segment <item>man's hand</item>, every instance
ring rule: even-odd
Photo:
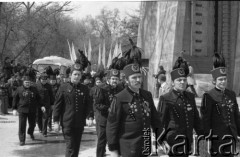
[[[19,115],[18,114],[17,110],[13,110],[13,115],[15,116]]]
[[[120,157],[120,156],[117,150],[113,151],[110,151],[110,157]]]
[[[59,122],[54,122],[54,130],[55,132],[59,132]]]
[[[46,111],[45,107],[43,106],[42,105],[41,109],[43,113]]]

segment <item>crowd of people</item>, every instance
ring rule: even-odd
[[[51,67],[47,67],[44,72],[40,74],[39,78],[35,76],[36,72],[30,67],[28,67],[21,79],[22,83],[18,85],[13,94],[12,108],[15,115],[19,114],[19,136],[20,146],[25,145],[26,137],[26,121],[28,120],[29,126],[27,133],[34,141],[34,129],[36,124],[45,138],[47,135],[48,129],[58,131],[61,125],[64,138],[66,142],[66,157],[78,157],[82,136],[87,118],[90,125],[95,117],[96,122],[97,141],[96,152],[96,157],[102,157],[106,155],[106,145],[107,145],[112,157],[142,157],[152,155],[151,142],[151,133],[154,133],[160,148],[163,152],[172,157],[178,156],[187,157],[191,155],[194,131],[197,136],[211,141],[211,155],[220,157],[225,156],[234,157],[232,148],[236,147],[236,143],[228,144],[229,140],[233,139],[237,141],[240,134],[240,115],[235,93],[233,91],[226,89],[227,77],[225,62],[222,55],[215,54],[214,68],[211,72],[213,77],[214,88],[204,94],[199,112],[197,108],[195,100],[196,94],[187,91],[187,78],[191,72],[189,65],[185,59],[181,57],[178,58],[170,74],[172,83],[171,88],[166,82],[166,77],[164,68],[158,76],[159,83],[161,84],[159,102],[156,108],[154,104],[152,93],[142,88],[143,79],[141,69],[141,58],[142,50],[132,43],[132,48],[124,53],[121,58],[115,57],[107,71],[99,71],[93,76],[88,73],[84,73],[85,68],[90,64],[84,55],[80,53],[80,57],[76,60],[74,64],[66,70],[66,74],[59,76],[58,72],[51,69]],[[53,120],[55,128],[51,128]],[[227,134],[232,138],[224,138]]]

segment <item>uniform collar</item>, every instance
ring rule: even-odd
[[[215,90],[219,92],[224,93],[226,91],[224,90],[226,89],[222,90],[215,86]]]
[[[133,91],[131,88],[127,87],[126,89],[127,89],[129,93],[133,96],[135,96],[139,97],[140,95],[140,90],[139,88],[139,93]]]
[[[177,97],[184,96],[185,95],[185,91],[181,92],[179,92],[174,89],[173,88],[173,93],[176,94]]]

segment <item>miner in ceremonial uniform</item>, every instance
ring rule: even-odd
[[[127,64],[123,69],[126,79],[127,87],[120,92],[114,96],[110,107],[107,122],[107,140],[110,152],[112,156],[133,157],[140,157],[147,156],[151,154],[151,126],[154,131],[162,130],[160,118],[154,105],[153,99],[151,93],[145,90],[141,89],[141,85],[143,80],[143,77],[140,69],[141,53],[139,48],[134,45],[130,50],[123,54],[123,57]]]
[[[171,77],[173,85],[173,89],[159,98],[159,102],[157,110],[160,113],[161,121],[163,124],[165,129],[165,133],[161,135],[160,141],[164,149],[169,156],[176,156],[187,157],[191,149],[191,144],[193,140],[193,129],[196,131],[197,135],[201,135],[203,131],[199,114],[196,104],[194,94],[186,91],[187,83],[187,76],[189,71],[188,68],[187,63],[182,57],[178,57],[178,58],[171,72]]]
[[[71,78],[69,83],[64,83],[60,86],[55,98],[54,108],[53,113],[54,125],[54,129],[58,132],[60,117],[62,117],[63,128],[63,132],[64,138],[66,142],[66,150],[65,157],[77,157],[79,153],[80,146],[83,130],[84,132],[84,127],[88,114],[92,110],[92,106],[89,94],[89,90],[87,86],[80,83],[80,81],[83,71],[88,65],[87,60],[85,56],[80,56],[80,59],[77,59],[75,63],[71,68],[70,74]],[[92,117],[94,116],[90,115]]]
[[[211,142],[211,151],[210,149],[211,156],[222,157],[228,156],[229,157],[233,157],[235,152],[234,151],[236,147],[236,141],[238,141],[238,136],[240,136],[240,118],[239,107],[236,98],[236,93],[226,88],[227,84],[227,74],[224,57],[216,52],[213,59],[214,64],[212,72],[211,70],[213,80],[214,88],[204,94],[202,100],[201,111],[203,119],[204,128],[204,132],[206,136]]]
[[[37,114],[37,120],[38,126],[44,137],[47,137],[47,129],[49,117],[51,110],[51,104],[53,104],[53,94],[51,86],[48,82],[47,84],[47,80],[49,76],[52,71],[51,66],[47,67],[46,71],[49,71],[47,72],[43,72],[40,76],[40,80],[37,84],[36,86],[38,90],[44,105],[46,109],[46,112],[43,113],[40,109],[38,109]]]
[[[51,86],[52,91],[53,101],[52,101],[50,110],[49,115],[48,123],[49,131],[52,131],[52,116],[53,106],[55,99],[55,97],[60,85],[59,84],[58,82],[57,84],[57,75],[59,75],[59,71],[60,70],[56,69],[54,70],[52,75],[50,75],[50,79],[49,82]]]
[[[141,157],[150,155],[151,151],[151,126],[154,131],[161,130],[161,124],[160,119],[153,102],[152,94],[146,90],[140,89],[142,81],[142,75],[138,64],[129,64],[124,68],[124,72],[126,76],[128,86],[118,94],[114,96],[111,104],[110,111],[108,115],[107,128],[107,138],[109,149],[113,155],[119,156],[120,153],[123,157]]]
[[[44,111],[45,113],[45,108],[43,104],[40,96],[38,91],[35,87],[31,86],[31,76],[28,75],[30,74],[25,74],[27,75],[23,76],[23,85],[17,88],[17,89],[14,94],[13,99],[13,113],[15,116],[17,112],[15,111],[17,110],[19,114],[19,134],[20,146],[22,146],[25,144],[26,134],[26,123],[28,119],[28,121],[29,127],[27,132],[30,136],[33,141],[34,139],[34,132],[36,115],[36,111],[37,107],[40,107],[43,113]]]
[[[96,122],[97,136],[98,136],[96,156],[99,157],[103,157],[106,151],[106,145],[107,141],[106,132],[107,119],[108,115],[108,111],[113,98],[115,94],[119,93],[123,88],[122,89],[120,85],[119,87],[119,83],[120,71],[116,69],[118,69],[118,65],[116,64],[118,59],[116,58],[117,59],[113,59],[113,61],[109,68],[110,68],[109,75],[109,84],[105,84],[105,86],[96,88],[95,90],[94,99],[94,108],[96,108]]]

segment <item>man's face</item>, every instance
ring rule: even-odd
[[[112,75],[109,81],[110,85],[114,87],[116,87],[119,82],[119,77],[113,76]]]
[[[74,70],[71,75],[71,82],[76,84],[79,83],[82,75],[82,72],[80,71]]]
[[[185,91],[187,87],[187,78],[185,77],[180,77],[176,79],[173,81],[173,86],[175,90],[180,91]]]
[[[53,85],[55,85],[57,81],[55,80],[50,80],[50,84]]]
[[[23,82],[24,87],[29,88],[31,85],[31,81],[26,81],[28,80],[24,81]]]
[[[45,85],[47,83],[47,79],[45,79],[41,78],[40,80],[43,85]]]
[[[137,89],[141,88],[141,85],[143,81],[142,76],[142,74],[140,73],[135,73],[137,74],[133,74],[128,77],[127,81],[128,85],[132,88]]]
[[[218,77],[216,80],[216,87],[217,87],[222,90],[224,90],[226,88],[227,84],[227,77],[225,76],[220,76],[222,77]]]
[[[98,86],[102,84],[102,81],[101,80],[97,80],[95,83],[97,87]]]

